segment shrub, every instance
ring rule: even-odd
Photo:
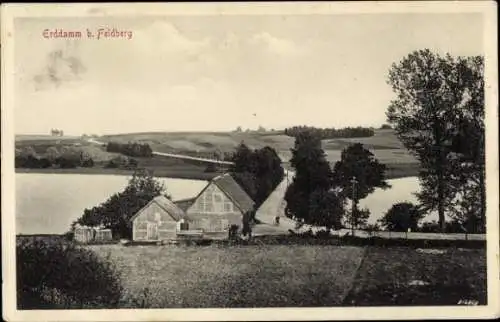
[[[68,241],[51,239],[45,240],[25,239],[18,242],[16,247],[17,257],[17,281],[18,309],[91,308],[116,308],[122,295],[122,289],[119,278],[110,263],[99,259],[96,254],[89,250],[78,247]]]
[[[382,225],[391,231],[405,232],[409,229],[415,232],[418,228],[419,221],[425,216],[418,206],[413,204],[409,202],[400,202],[402,203],[397,203],[392,206],[380,221]]]
[[[92,158],[88,158],[81,161],[81,166],[83,167],[87,167],[89,168],[94,166],[94,162]]]
[[[114,152],[123,154],[128,156],[137,157],[152,157],[152,150],[149,144],[146,143],[142,144],[134,142],[124,143],[113,142],[109,142],[106,146],[106,152]]]

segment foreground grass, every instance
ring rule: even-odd
[[[322,246],[289,246],[268,245],[260,247],[219,247],[213,246],[203,247],[141,246],[125,247],[118,245],[88,246],[102,256],[109,257],[116,265],[121,274],[126,293],[123,299],[122,307],[178,308],[183,307],[275,307],[298,306],[303,307],[340,305],[352,285],[354,276],[363,257],[364,248],[354,247]]]
[[[382,248],[378,247],[369,247],[357,275],[352,289],[344,301],[345,305],[362,306],[420,305],[455,305],[464,300],[477,301],[477,304],[486,304],[487,293],[486,282],[486,250],[482,249],[474,250],[470,249],[464,250],[452,248],[444,249],[445,253],[439,254],[420,253],[413,249],[401,247]]]

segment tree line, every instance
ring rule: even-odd
[[[106,151],[109,152],[120,153],[128,156],[137,157],[150,157],[154,154],[149,144],[145,143],[141,144],[141,143],[132,142],[124,143],[114,142],[110,142],[106,144]]]
[[[388,122],[406,147],[420,162],[422,171],[418,174],[422,189],[418,194],[418,206],[404,201],[393,206],[379,222],[390,230],[420,229],[436,230],[436,222],[418,228],[419,221],[432,211],[438,211],[438,230],[444,232],[485,232],[485,198],[484,103],[483,57],[462,57],[440,56],[427,50],[420,50],[412,53],[390,69],[388,82],[393,88],[396,94],[387,111]],[[385,178],[385,166],[377,161],[372,153],[359,144],[350,145],[342,152],[341,159],[331,168],[321,147],[322,134],[315,130],[305,130],[297,134],[292,152],[291,164],[296,170],[295,178],[284,195],[287,202],[286,214],[301,224],[318,225],[336,229],[347,226],[352,228],[367,227],[366,221],[370,214],[368,209],[358,209],[358,202],[377,188],[389,188]],[[446,222],[446,215],[451,218],[451,222]]]
[[[94,160],[88,155],[82,152],[78,152],[67,149],[62,149],[59,151],[54,147],[49,147],[44,156],[38,155],[32,147],[28,147],[16,152],[15,159],[15,168],[22,168],[41,169],[46,168],[66,168],[89,167],[94,167]]]
[[[295,126],[290,128],[285,128],[284,133],[289,136],[296,138],[300,133],[307,132],[312,133],[321,139],[347,138],[370,137],[374,135],[374,128],[358,127],[348,127],[340,129],[330,128],[319,128],[307,126]]]

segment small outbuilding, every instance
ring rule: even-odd
[[[161,195],[156,197],[140,210],[130,219],[132,223],[133,241],[159,241],[176,239],[176,234],[179,223],[184,221],[185,217],[185,212],[173,202],[164,196]]]
[[[74,232],[74,240],[80,243],[84,243],[84,244],[88,243],[101,242],[112,241],[112,234],[111,229],[106,229],[103,227],[93,227],[80,225],[76,225]]]

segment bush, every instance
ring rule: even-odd
[[[418,230],[418,225],[420,220],[424,217],[424,213],[420,210],[418,206],[413,204],[410,202],[401,202],[393,205],[387,212],[382,219],[379,220],[382,225],[391,231],[404,232],[410,229],[414,231]]]
[[[26,239],[18,241],[16,249],[17,255],[17,283],[18,309],[44,309],[67,308],[114,308],[118,306],[122,293],[122,289],[119,278],[110,263],[99,259],[96,254],[89,250],[78,247],[68,241],[50,239],[46,240]]]
[[[145,143],[145,144],[134,143],[130,142],[125,144],[116,142],[109,142],[106,146],[106,152],[114,152],[123,154],[128,156],[137,157],[152,157],[152,150],[149,144]]]
[[[81,166],[84,167],[90,168],[94,166],[94,162],[92,158],[88,158],[81,161]]]

